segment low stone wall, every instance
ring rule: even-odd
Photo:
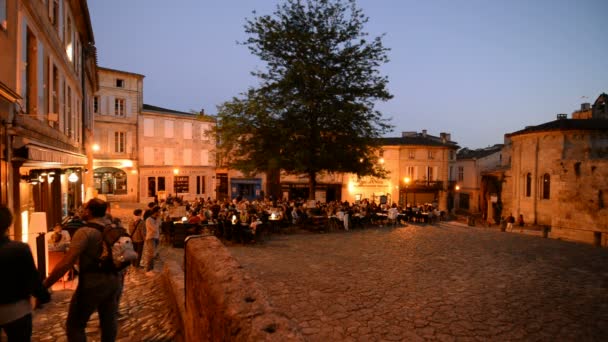
[[[191,238],[186,244],[184,269],[185,279],[185,309],[182,317],[185,337],[187,341],[299,341],[303,340],[295,324],[270,306],[267,296],[259,284],[246,274],[238,263],[218,239],[212,236]]]

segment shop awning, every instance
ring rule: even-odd
[[[85,155],[75,153],[63,150],[47,148],[32,144],[27,144],[22,148],[27,152],[26,159],[24,166],[27,166],[32,164],[49,163],[60,165],[87,165],[87,159]]]

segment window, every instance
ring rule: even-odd
[[[116,79],[116,87],[119,88],[124,88],[124,80],[122,79]]]
[[[464,168],[463,166],[459,166],[458,169],[458,181],[464,181]]]
[[[173,161],[174,149],[172,148],[165,148],[164,151],[164,165],[169,165],[173,166],[174,162]]]
[[[414,167],[412,166],[408,166],[406,169],[406,177],[409,177],[410,181],[413,180],[414,180]]]
[[[125,99],[117,98],[115,100],[115,112],[114,110],[115,116],[119,116],[121,117],[125,116]]]
[[[192,123],[190,122],[186,122],[184,123],[183,124],[183,138],[186,139],[192,139]]]
[[[526,175],[525,184],[525,195],[526,197],[530,197],[531,196],[531,192],[532,180],[531,173],[527,173]]]
[[[544,174],[542,178],[542,199],[550,199],[550,185],[551,183],[549,174]]]
[[[196,189],[196,194],[199,195],[204,194],[205,192],[205,176],[196,176],[196,184],[197,182]]]
[[[174,121],[168,120],[166,120],[164,121],[165,125],[165,132],[164,137],[167,138],[173,138],[174,136]]]
[[[73,60],[73,37],[72,26],[72,22],[70,17],[67,17],[66,24],[66,35],[65,39],[66,45],[66,53],[69,60],[71,63]]]
[[[99,194],[127,194],[127,176],[125,172],[119,169],[107,167],[102,168],[94,169],[94,186],[97,190]]]
[[[189,176],[175,176],[174,183],[174,191],[176,194],[179,193],[189,193]]]
[[[67,97],[65,105],[66,107],[66,121],[65,130],[64,132],[70,137],[72,137],[73,122],[72,107],[72,100],[71,89],[68,85],[67,88],[67,92],[66,90]]]
[[[454,160],[455,158],[455,151],[451,150],[453,151],[450,151],[450,160]]]
[[[207,150],[201,150],[200,157],[200,165],[208,165],[209,163],[209,151]]]
[[[147,118],[145,119],[144,120],[144,136],[147,137],[154,137],[154,119],[151,119]]]
[[[55,120],[53,124],[54,129],[59,127],[59,96],[58,94],[60,90],[59,85],[59,76],[57,67],[53,63],[52,70],[52,86],[51,97],[52,103],[51,108],[51,112],[55,114]]]
[[[409,159],[415,159],[415,150],[408,150],[408,155]]]
[[[119,153],[125,153],[126,147],[126,133],[124,132],[115,132],[114,136],[115,144],[114,152]]]
[[[209,129],[208,125],[204,124],[202,124],[201,127],[201,140],[205,142],[207,142],[210,140],[207,132]]]
[[[6,27],[6,19],[7,13],[6,15],[7,9],[7,4],[6,0],[0,0],[0,24],[3,28]]]
[[[427,179],[428,181],[432,181],[435,180],[434,173],[434,167],[429,167],[431,166],[427,167]]]
[[[49,18],[53,27],[57,30],[58,29],[59,9],[59,0],[52,0],[50,4],[51,7],[49,13]],[[1,0],[0,3],[2,2]]]
[[[94,96],[93,101],[93,112],[97,114],[98,112],[99,114],[99,96]]]
[[[192,165],[192,149],[184,149],[183,152],[183,165]]]
[[[25,31],[23,32],[22,41],[24,43],[23,48],[23,55],[22,63],[23,67],[22,78],[22,97],[24,101],[24,107],[29,114],[37,114],[38,109],[37,104],[37,79],[38,75],[37,66],[37,39],[31,30],[24,24]]]
[[[434,159],[435,155],[435,151],[433,150],[429,150],[428,153],[428,159],[430,160]]]
[[[154,165],[154,148],[152,147],[144,147],[143,153],[144,153],[143,157],[144,159],[143,161],[144,165]]]

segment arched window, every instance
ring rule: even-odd
[[[97,190],[99,194],[127,194],[127,174],[122,170],[116,168],[106,167],[101,168],[94,169],[94,183]]]
[[[525,195],[526,197],[530,197],[531,196],[532,178],[531,173],[527,173],[525,179]]]
[[[542,177],[542,199],[550,199],[550,186],[551,182],[550,179],[550,175],[546,173]]]

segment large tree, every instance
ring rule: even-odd
[[[258,87],[220,106],[218,113],[220,121],[219,130],[224,152],[232,151],[230,166],[249,171],[268,171],[268,165],[292,174],[306,174],[309,178],[309,198],[315,198],[316,176],[322,172],[351,172],[360,175],[383,176],[383,171],[377,162],[378,138],[393,128],[374,107],[376,101],[386,101],[392,97],[386,88],[388,79],[380,74],[379,67],[388,61],[387,52],[379,36],[369,40],[363,28],[368,19],[356,5],[355,0],[287,0],[271,15],[255,16],[246,22],[245,29],[249,37],[244,43],[252,53],[265,62],[265,68],[252,73],[261,81]]]

